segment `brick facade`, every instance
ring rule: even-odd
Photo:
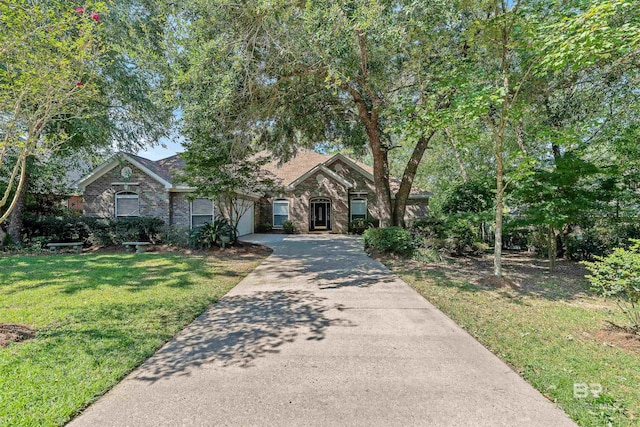
[[[168,190],[162,184],[131,164],[122,162],[118,164],[108,172],[86,186],[84,192],[83,213],[88,216],[111,218],[115,217],[115,194],[123,192],[129,192],[139,194],[140,216],[149,216],[161,218],[168,224],[170,223],[170,199]],[[127,190],[120,170],[126,166],[132,169],[131,177],[126,181],[130,183]]]
[[[177,227],[190,227],[190,203],[186,196],[190,193],[180,192],[176,192],[174,193],[170,193],[170,224]]]
[[[304,233],[310,231],[310,205],[312,200],[318,198],[329,199],[331,203],[331,231],[339,233],[344,233],[348,232],[348,189],[342,184],[322,171],[317,171],[300,183],[289,193],[290,207],[290,219],[294,222],[296,231]]]
[[[311,231],[311,204],[314,199],[329,199],[331,208],[331,224],[330,231],[334,233],[348,233],[350,217],[350,201],[354,199],[365,199],[367,203],[367,217],[380,218],[375,195],[375,186],[369,176],[370,172],[365,172],[339,156],[328,162],[323,156],[316,153],[312,155],[314,163],[319,157],[326,162],[316,163],[307,170],[315,170],[302,181],[293,181],[284,194],[277,196],[265,196],[255,202],[253,224],[273,224],[273,201],[277,198],[286,199],[289,203],[289,219],[293,222],[297,233],[306,233]],[[88,216],[115,217],[115,197],[118,192],[131,192],[139,195],[140,215],[162,218],[166,224],[178,227],[190,227],[191,206],[183,187],[170,184],[171,188],[166,188],[164,183],[154,178],[123,158],[106,173],[84,186],[84,214]],[[409,219],[427,216],[428,198],[409,199],[406,218]],[[160,163],[134,156],[136,160],[152,170]],[[123,178],[121,171],[125,166],[131,168],[132,173],[129,179]],[[161,179],[171,183],[171,176],[165,172]]]

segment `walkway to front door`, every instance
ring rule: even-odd
[[[361,238],[324,234],[289,235],[275,234],[244,236],[243,240],[272,246],[275,252],[227,295],[74,421],[71,426],[425,426],[575,426],[568,417],[506,365],[385,267],[364,253]]]
[[[321,198],[316,199],[312,199],[310,203],[310,231],[323,230],[331,230],[331,203],[329,199]]]

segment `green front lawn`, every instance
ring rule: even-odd
[[[18,323],[27,325],[38,332],[34,339],[0,348],[0,425],[61,425],[115,384],[203,311],[210,304],[225,294],[259,263],[263,255],[240,254],[217,257],[168,254],[97,254],[0,257],[0,323]]]
[[[485,276],[491,273],[491,260],[451,260],[447,263],[429,264],[412,261],[382,260],[422,295],[468,331],[497,355],[507,362],[544,395],[564,409],[570,417],[583,426],[640,425],[640,341],[622,332],[608,330],[607,319],[624,325],[625,319],[619,315],[615,304],[592,295],[583,277],[584,271],[579,264],[565,262],[560,265],[557,274],[546,274],[544,262],[516,257],[507,257],[506,274],[513,281],[501,288]],[[590,393],[601,387],[599,398],[579,396],[586,390],[579,384],[585,384]],[[578,397],[574,396],[574,383],[578,383]]]

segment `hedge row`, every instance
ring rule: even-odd
[[[43,217],[41,218],[25,218],[23,226],[23,235],[26,240],[33,240],[37,238],[45,243],[52,242],[62,242],[81,241],[85,242],[85,246],[97,245],[106,246],[120,244],[125,241],[149,241],[157,244],[161,239],[161,235],[165,228],[164,220],[153,217],[136,217],[115,219],[87,217]]]

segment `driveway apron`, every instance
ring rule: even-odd
[[[74,426],[247,426],[362,425],[397,426],[420,425],[447,426],[574,426],[572,421],[497,357],[378,262],[365,255],[360,238],[334,235],[252,235],[243,239],[272,247],[275,252],[227,295],[70,424]]]

